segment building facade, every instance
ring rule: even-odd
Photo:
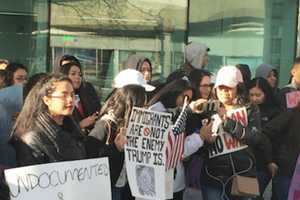
[[[99,91],[104,97],[110,90],[111,82],[114,75],[123,68],[128,56],[136,53],[143,54],[150,59],[154,68],[154,78],[162,80],[173,70],[179,67],[184,61],[183,49],[186,42],[195,41],[206,43],[210,48],[208,69],[214,72],[222,65],[239,63],[248,64],[254,73],[256,66],[262,63],[268,63],[274,65],[279,71],[281,85],[285,84],[289,78],[289,69],[295,57],[298,53],[298,20],[299,0],[253,0],[246,3],[242,0],[25,0],[1,0],[0,15],[1,28],[0,37],[0,58],[3,58],[24,63],[29,67],[31,73],[47,71],[51,71],[57,66],[59,58],[65,54],[72,54],[79,58],[83,65],[85,78],[95,84]]]

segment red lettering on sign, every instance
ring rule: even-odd
[[[288,108],[293,108],[297,106],[300,101],[300,91],[293,91],[295,92],[290,92],[286,94],[287,109]]]
[[[240,122],[244,127],[247,126],[248,123],[247,118],[247,113],[246,109],[240,109],[235,111],[234,111],[231,116],[231,118],[235,120],[236,121]]]
[[[144,130],[144,136],[149,136],[150,132],[150,130],[147,126]]]
[[[234,138],[230,136],[226,136],[226,134],[223,134],[224,142],[225,145],[227,150],[233,149],[238,147],[238,141]]]

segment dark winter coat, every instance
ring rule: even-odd
[[[95,141],[91,138],[84,138],[84,136],[81,132],[77,124],[70,118],[66,117],[64,121],[64,125],[62,126],[57,125],[47,114],[43,114],[37,118],[37,126],[22,139],[15,137],[12,142],[17,152],[17,161],[19,166],[23,166],[56,162],[65,161],[77,160],[91,158],[108,157],[110,165],[110,169],[111,183],[113,184],[118,177],[120,170],[118,165],[113,165],[116,161],[122,159],[123,154],[118,151],[115,145],[106,145],[100,141]],[[92,154],[90,154],[90,147],[94,145],[96,146]]]
[[[292,83],[289,84],[285,86],[277,92],[275,97],[277,102],[280,106],[280,107],[283,111],[287,110],[286,95],[287,93],[295,91],[299,91],[300,89],[300,88],[298,88],[296,84],[292,82]]]
[[[275,105],[271,106],[272,105],[261,104],[263,105],[259,105],[260,114],[262,130],[264,128],[268,122],[269,122],[281,113],[280,112],[279,106]],[[254,149],[254,153],[256,158],[257,164],[257,170],[266,170],[267,164],[269,164],[265,158],[260,149]],[[280,141],[276,140],[276,138],[274,139],[269,138],[272,145],[272,158],[275,158],[277,154],[277,150],[278,144]]]
[[[100,111],[101,106],[100,104],[100,100],[96,91],[92,84],[88,82],[83,82],[80,87],[80,88],[75,91],[76,94],[79,95],[80,101],[82,105],[84,113],[84,115],[81,115],[75,106],[73,114],[74,119],[78,122],[79,122],[85,118],[95,113],[96,112]],[[87,132],[88,132],[94,127],[92,126],[91,126],[87,128]]]
[[[13,140],[13,144],[16,150],[17,158],[17,162],[19,166],[22,166],[55,162],[64,161],[77,160],[86,158],[86,154],[85,150],[83,137],[78,126],[73,120],[69,118],[65,118],[63,126],[59,126],[47,113],[45,113],[38,116],[35,123],[33,130],[25,134],[22,138],[15,137]]]
[[[216,141],[212,144],[210,144],[206,147],[208,151],[208,157],[205,161],[204,166],[204,177],[203,184],[211,183],[213,184],[214,180],[218,180],[222,182],[226,185],[231,179],[234,172],[246,176],[256,176],[256,167],[255,158],[253,153],[253,149],[256,148],[260,149],[264,154],[265,158],[269,163],[271,160],[271,147],[270,143],[268,139],[261,131],[261,126],[260,121],[259,112],[257,108],[252,106],[247,108],[248,121],[248,125],[243,128],[240,123],[232,120],[228,120],[221,124],[218,130],[218,135]],[[239,150],[234,152],[224,154],[220,154],[220,149],[225,148],[225,146],[238,146],[237,143],[230,139],[230,135],[238,141],[242,145],[249,145],[243,147]],[[221,135],[220,134],[224,131],[228,133],[226,138],[224,139],[223,148],[220,144]],[[218,155],[214,157],[211,155]],[[219,155],[216,153],[217,151]]]
[[[300,133],[299,135],[300,125],[299,121],[300,119],[300,108],[299,107],[292,109],[288,110],[282,113],[267,124],[263,130],[264,133],[271,138],[281,142],[279,144],[277,147],[277,155],[275,159],[275,163],[279,166],[280,175],[292,177],[297,158],[300,151]]]

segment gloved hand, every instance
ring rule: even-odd
[[[223,130],[230,134],[234,137],[238,139],[242,139],[244,137],[245,129],[241,124],[241,123],[238,122],[228,118],[223,122]]]

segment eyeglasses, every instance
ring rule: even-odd
[[[75,99],[75,95],[73,92],[72,94],[68,94],[56,95],[50,95],[51,98],[56,98],[64,100],[67,100],[69,98]]]

